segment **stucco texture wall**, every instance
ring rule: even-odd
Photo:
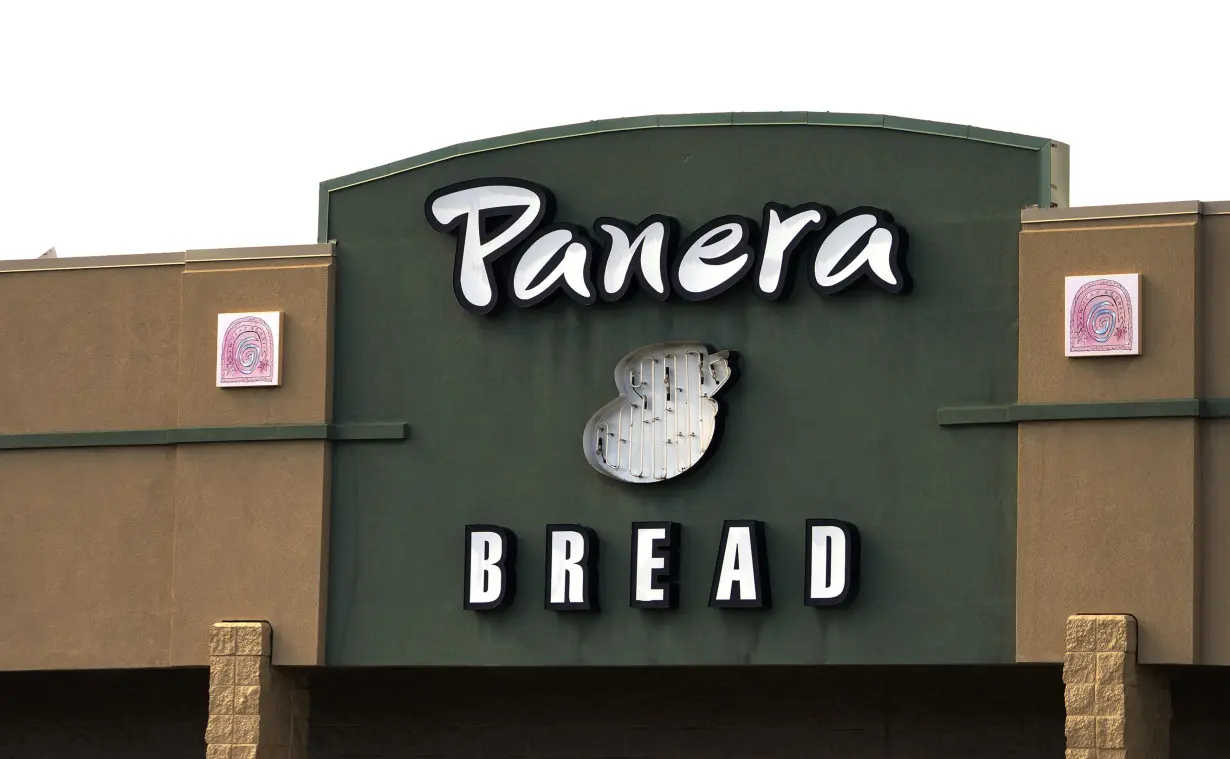
[[[1186,663],[1195,661],[1196,570],[1193,543],[1196,530],[1196,470],[1197,421],[1189,419],[1161,420],[1101,420],[1029,423],[1019,425],[1019,478],[1017,632],[1017,656],[1020,661],[1062,661],[1064,650],[1063,621],[1055,623],[1057,613],[1131,613],[1138,618],[1140,661]]]
[[[1058,661],[1063,657],[1064,623],[1069,614],[1130,613],[1138,617],[1142,663],[1193,663],[1199,660],[1199,557],[1196,544],[1199,515],[1199,420],[1158,418],[1029,422],[1018,427],[1017,594],[1017,660]],[[1049,404],[1195,398],[1199,391],[1200,217],[1186,215],[1031,224],[1020,235],[1020,322],[1018,402]],[[1065,276],[1140,272],[1142,355],[1130,357],[1068,358],[1063,354]]]
[[[1230,459],[1230,419],[1202,419],[1201,440],[1201,513],[1198,549],[1202,566],[1202,581],[1200,586],[1202,659],[1209,664],[1230,665],[1230,605],[1224,601],[1230,596],[1230,551],[1225,550],[1230,538],[1230,468],[1226,464]],[[1230,398],[1230,336],[1230,263],[1230,214],[1202,218],[1202,292],[1201,329],[1203,396],[1214,398]]]
[[[1020,236],[1019,353],[1018,402],[1035,403],[1142,400],[1196,396],[1197,378],[1196,310],[1198,273],[1197,218],[1193,215],[1184,217],[1162,217],[1163,221],[1115,220],[1050,224],[1027,228]],[[1064,330],[1064,280],[1066,276],[1141,272],[1142,276],[1142,355],[1130,358],[1068,359],[1062,350]]]
[[[0,669],[154,667],[207,664],[207,628],[217,620],[243,618],[270,621],[276,632],[275,663],[315,664],[321,661],[329,511],[329,443],[324,440],[58,447],[83,444],[71,433],[281,424],[326,424],[329,420],[332,280],[331,248],[322,245],[319,257],[286,260],[264,248],[219,262],[0,273],[0,537]],[[217,314],[245,310],[284,311],[284,383],[280,388],[224,389],[214,386]],[[44,435],[36,448],[22,448],[31,433]]]
[[[123,430],[166,427],[176,423],[180,343],[180,266],[153,266],[121,269],[97,269],[44,272],[5,272],[0,277],[0,433]]]

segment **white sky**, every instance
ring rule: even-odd
[[[802,2],[464,1],[406,2],[87,2],[0,0],[0,258],[32,258],[54,245],[63,256],[314,242],[319,181],[459,142],[540,127],[618,116],[740,110],[868,112],[960,123],[1059,139],[1072,145],[1072,205],[1230,198],[1226,37],[1230,2],[946,2]]]

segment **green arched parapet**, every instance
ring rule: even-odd
[[[962,125],[884,115],[825,112],[727,112],[723,113],[657,115],[598,120],[526,131],[453,145],[322,182],[319,190],[318,243],[328,240],[328,212],[331,193],[353,186],[462,156],[534,143],[622,131],[668,128],[791,125],[867,128],[936,135],[1037,151],[1039,163],[1038,205],[1042,207],[1067,206],[1067,146],[1051,139]]]

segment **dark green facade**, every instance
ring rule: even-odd
[[[564,136],[552,133],[458,148],[325,184],[321,236],[337,241],[339,261],[335,361],[335,423],[406,422],[408,440],[335,442],[327,644],[330,665],[538,665],[975,663],[1013,660],[1016,442],[1014,426],[940,427],[935,412],[946,405],[1011,404],[1016,398],[1017,235],[1021,208],[1047,201],[1046,140],[983,133],[803,123],[737,124],[729,119],[719,125],[628,128]],[[759,219],[764,203],[819,202],[840,212],[865,204],[887,210],[908,234],[911,293],[893,296],[864,283],[836,295],[818,296],[800,276],[783,300],[765,303],[754,295],[750,279],[708,302],[656,301],[640,293],[619,304],[576,305],[563,295],[542,306],[479,316],[464,311],[453,293],[454,238],[431,230],[422,207],[428,194],[446,184],[482,177],[516,177],[544,185],[556,195],[556,220],[588,227],[601,215],[637,222],[655,212],[677,217],[684,235],[713,218],[732,213]],[[643,345],[678,338],[738,352],[741,377],[722,396],[725,435],[706,466],[677,480],[640,487],[604,478],[586,464],[580,436],[588,417],[616,394],[610,373],[621,356]],[[803,605],[804,520],[821,516],[854,522],[863,536],[862,587],[849,608],[817,609]],[[706,606],[722,523],[726,519],[758,519],[766,523],[773,605],[769,610],[716,610]],[[589,525],[601,537],[600,613],[551,612],[543,609],[545,525],[559,522]],[[518,598],[501,614],[462,611],[463,530],[468,523],[494,523],[518,533]],[[631,522],[668,519],[682,524],[681,603],[677,610],[639,611],[628,606]]]

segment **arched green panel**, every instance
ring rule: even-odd
[[[335,422],[406,421],[407,441],[336,441],[326,659],[335,665],[577,665],[1000,662],[1013,660],[1016,440],[1013,426],[940,427],[935,410],[956,403],[1008,404],[1017,396],[1017,235],[1022,207],[1051,204],[1050,140],[889,117],[830,114],[722,114],[599,122],[458,146],[322,184],[321,238],[337,241]],[[840,212],[864,204],[888,210],[909,235],[910,294],[892,295],[867,285],[822,297],[800,279],[782,301],[762,302],[747,281],[709,302],[657,301],[638,293],[625,303],[579,306],[566,300],[479,317],[461,308],[452,291],[454,239],[431,229],[422,210],[426,195],[446,184],[486,176],[517,177],[545,185],[557,198],[556,219],[588,227],[601,215],[634,221],[659,212],[678,218],[683,235],[725,213],[759,219],[764,203],[822,203]],[[696,340],[739,352],[740,378],[722,393],[725,435],[706,466],[666,484],[631,485],[600,476],[584,460],[580,434],[591,414],[615,395],[612,368],[631,349],[666,340]],[[852,521],[862,534],[862,587],[853,605],[830,609],[803,605],[804,522],[815,517]],[[774,602],[770,610],[711,609],[707,601],[723,520],[763,521]],[[600,537],[601,612],[544,611],[545,526],[580,522]],[[506,612],[484,614],[462,610],[463,532],[473,522],[512,528],[519,540],[518,597]],[[682,523],[680,609],[642,610],[628,606],[631,522],[668,520]]]

